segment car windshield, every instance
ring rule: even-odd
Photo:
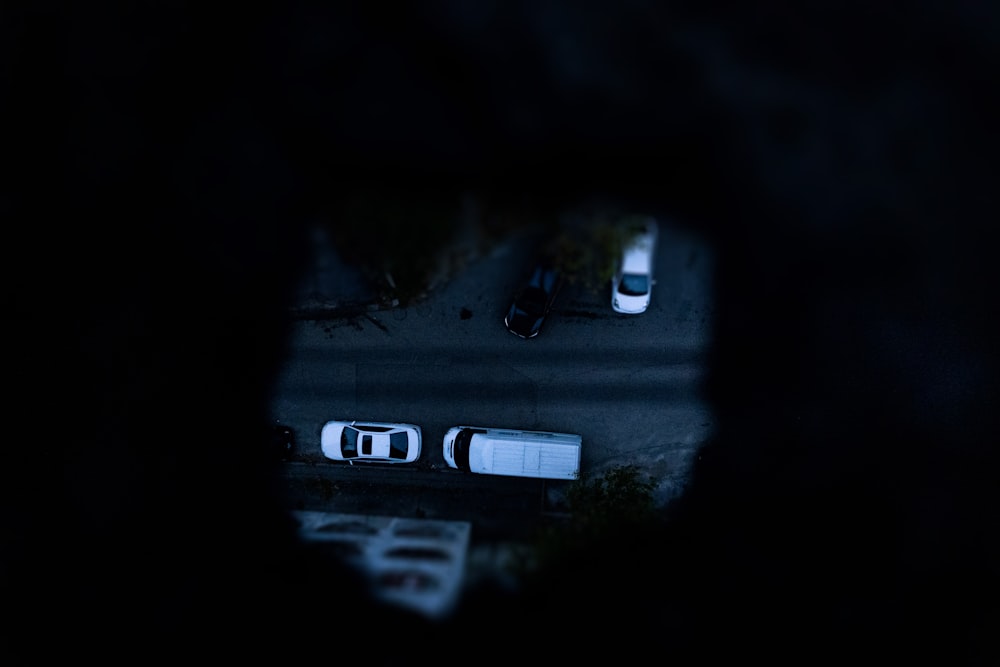
[[[619,287],[619,292],[624,295],[629,296],[641,296],[647,294],[649,289],[649,279],[647,275],[626,273],[622,277]]]
[[[535,315],[541,314],[544,310],[546,299],[546,294],[542,289],[535,287],[529,287],[523,291],[517,302],[518,310]]]
[[[345,427],[342,432],[341,439],[341,447],[342,453],[345,457],[349,456],[353,456],[357,454],[357,443],[358,431],[351,427]]]

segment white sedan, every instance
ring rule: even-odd
[[[652,218],[643,218],[626,230],[629,235],[616,271],[612,280],[612,307],[615,312],[627,314],[636,314],[644,312],[650,304],[652,287],[655,282],[653,278],[653,259],[657,243],[658,227],[656,220]]]
[[[409,463],[418,459],[421,449],[421,428],[415,424],[347,421],[330,421],[323,425],[321,433],[321,448],[324,455],[330,459],[352,463],[356,461],[382,463]]]

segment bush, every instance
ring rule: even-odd
[[[576,225],[566,228],[555,239],[552,244],[552,253],[556,258],[558,264],[571,283],[578,284],[593,292],[601,292],[611,281],[625,245],[635,233],[632,226],[630,217],[619,218],[608,215],[596,215]]]
[[[349,196],[344,196],[335,208],[331,220],[331,236],[344,261],[357,266],[369,281],[382,292],[405,303],[423,292],[456,231],[460,200],[457,195],[359,187]]]
[[[570,484],[566,492],[567,518],[542,527],[537,532],[534,542],[513,565],[513,573],[520,578],[529,578],[538,572],[545,573],[595,545],[607,543],[650,527],[657,519],[656,507],[653,495],[657,480],[650,476],[642,480],[638,466],[626,465],[613,467],[597,477],[584,475]]]

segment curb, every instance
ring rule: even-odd
[[[289,307],[290,316],[295,320],[329,320],[359,317],[372,312],[391,310],[399,305],[399,299],[393,299],[388,302],[355,302],[327,305],[321,304]]]

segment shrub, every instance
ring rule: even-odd
[[[565,495],[568,514],[565,519],[547,524],[538,530],[533,543],[513,565],[513,573],[520,578],[529,578],[540,572],[548,573],[581,552],[599,544],[607,544],[623,536],[646,529],[655,523],[657,516],[653,492],[657,481],[649,475],[643,480],[638,467],[631,465],[615,466],[597,477],[584,475],[570,484]]]

